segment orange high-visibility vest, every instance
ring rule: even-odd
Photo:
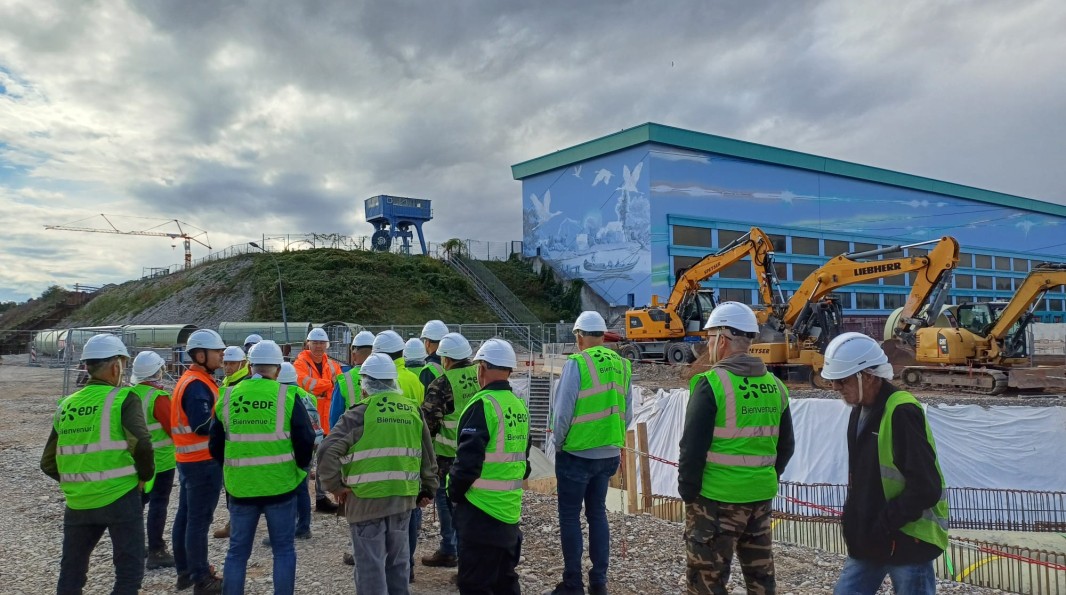
[[[328,420],[335,377],[341,373],[341,366],[327,355],[323,355],[322,366],[321,374],[313,361],[309,350],[303,350],[293,364],[297,375],[299,386],[316,397],[316,406],[321,420]],[[328,424],[323,424],[323,432],[328,435],[329,431]]]
[[[171,403],[172,439],[176,448],[176,460],[180,463],[190,463],[211,460],[211,456],[208,449],[209,438],[195,433],[194,428],[190,427],[189,422],[183,407],[184,390],[193,381],[201,381],[210,388],[216,401],[218,397],[218,389],[212,377],[206,373],[202,367],[194,365],[187,369],[176,384]],[[212,402],[211,412],[215,407]]]

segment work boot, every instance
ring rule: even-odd
[[[345,565],[354,566],[355,564],[353,553],[345,551],[343,555],[342,560]]]
[[[588,591],[589,595],[608,595],[608,591],[606,585],[590,585]]]
[[[176,586],[176,590],[185,590],[193,585],[192,581],[188,572],[183,573],[179,573],[177,576]]]
[[[309,540],[312,538],[312,534],[310,530],[306,531],[307,532],[299,533],[295,534],[294,538],[298,540]]]
[[[322,498],[316,500],[316,511],[323,513],[337,513],[339,506],[327,498]]]
[[[219,539],[225,539],[230,537],[230,533],[231,527],[228,521],[227,524],[223,528],[215,530],[213,533],[214,538]]]
[[[559,582],[556,586],[548,595],[584,595],[585,591],[583,587],[574,587],[566,585],[565,582]]]
[[[457,556],[450,554],[446,554],[439,550],[437,550],[432,555],[424,556],[422,557],[421,561],[424,566],[433,567],[441,567],[452,568],[457,567]]]
[[[222,591],[222,579],[214,575],[209,575],[209,576],[196,583],[194,587],[193,595],[220,595]]]
[[[148,554],[145,566],[147,570],[151,570],[159,568],[172,567],[176,564],[175,563],[173,555],[164,548],[151,551]]]

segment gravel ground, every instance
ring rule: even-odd
[[[5,594],[54,593],[62,536],[63,499],[57,485],[38,471],[38,461],[61,385],[60,371],[5,365],[0,366],[0,499],[8,504],[0,533],[0,583]],[[613,558],[609,576],[611,593],[675,593],[682,590],[684,567],[682,525],[645,515],[626,516],[610,513]],[[315,514],[312,522],[313,540],[297,542],[297,593],[349,593],[353,591],[351,568],[341,564],[341,554],[347,546],[347,525],[339,517]],[[559,551],[555,497],[527,492],[524,514],[525,541],[519,570],[524,593],[541,593],[552,588],[561,576],[562,563]],[[830,593],[844,557],[803,547],[780,544],[775,546],[780,594]],[[110,545],[106,536],[93,554],[86,593],[107,592],[113,580]],[[417,566],[412,593],[434,595],[457,592],[449,581],[455,570]],[[271,593],[269,549],[256,543],[249,566],[247,593]],[[147,572],[142,593],[173,593],[174,577],[172,568]],[[437,541],[433,513],[428,510],[417,557],[433,552]],[[985,594],[999,591],[946,582],[938,584],[939,592]],[[210,540],[210,561],[221,570],[227,540]],[[734,593],[744,593],[736,567],[731,586]],[[226,512],[221,505],[216,513],[215,528],[224,525]],[[170,506],[176,509],[176,491]]]

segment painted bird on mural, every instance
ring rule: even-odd
[[[556,216],[562,214],[562,211],[551,212],[550,208],[551,204],[551,198],[550,191],[545,191],[542,202],[536,195],[531,193],[530,198],[534,206],[537,223],[532,229],[535,230]]]
[[[609,185],[611,179],[614,174],[606,169],[599,169],[592,185],[595,186],[602,182]]]

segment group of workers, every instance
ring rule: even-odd
[[[419,338],[405,342],[394,330],[355,335],[346,366],[329,358],[327,333],[314,328],[294,364],[285,361],[280,345],[253,335],[241,347],[227,347],[215,330],[194,331],[185,347],[190,363],[170,395],[161,386],[165,363],[155,352],[142,352],[133,362],[130,388],[123,385],[130,353],[115,335],[96,335],[86,342],[81,355],[90,379],[84,388],[60,401],[40,467],[59,482],[67,500],[58,593],[82,593],[91,553],[106,529],[112,536],[116,577],[113,593],[138,593],[146,569],[175,566],[178,591],[193,587],[193,593],[243,593],[246,569],[259,519],[265,517],[273,561],[274,593],[294,592],[297,539],[311,538],[310,476],[314,475],[317,511],[342,511],[350,526],[351,550],[343,559],[354,567],[356,593],[407,593],[414,578],[414,554],[423,508],[433,501],[440,524],[440,547],[420,560],[426,566],[459,568],[455,580],[460,593],[519,593],[523,480],[529,475],[529,411],[507,381],[518,364],[513,347],[501,338],[484,341],[475,355],[469,341],[437,320],[427,322]],[[693,377],[680,448],[678,490],[686,505],[687,592],[725,594],[735,550],[750,594],[774,594],[776,587],[770,528],[771,502],[795,447],[787,387],[747,350],[760,329],[753,311],[742,303],[722,302],[706,322],[710,369]],[[890,383],[892,369],[878,343],[862,334],[844,333],[828,344],[822,373],[853,409],[848,431],[850,486],[842,521],[849,554],[835,593],[875,593],[887,574],[900,592],[934,593],[933,561],[946,547],[947,506],[933,438],[916,399]],[[588,310],[573,325],[578,349],[565,363],[556,389],[550,435],[555,451],[562,578],[551,594],[607,593],[610,540],[605,499],[632,416],[631,363],[604,346],[605,320]],[[229,514],[229,546],[221,578],[208,562],[207,533],[224,486]],[[178,509],[172,531],[173,555],[167,551],[162,532],[176,469],[179,482]],[[583,573],[582,508],[587,521],[589,570]],[[221,386],[212,376],[223,368]]]

